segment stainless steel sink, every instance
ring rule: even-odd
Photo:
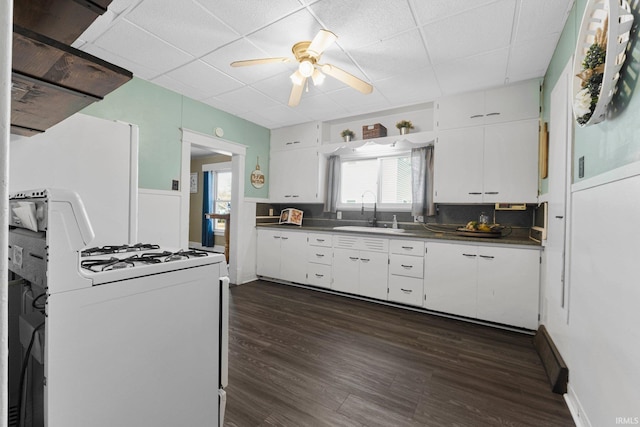
[[[332,228],[335,230],[342,231],[352,231],[373,233],[388,234],[396,234],[403,233],[407,230],[403,229],[383,228],[378,227],[356,226],[337,226]]]

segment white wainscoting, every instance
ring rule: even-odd
[[[596,178],[580,183],[572,188],[571,237],[571,255],[569,263],[571,286],[568,337],[560,337],[567,340],[568,354],[562,354],[568,365],[572,400],[579,402],[573,409],[583,413],[579,425],[591,426],[616,425],[616,418],[640,417],[640,357],[640,285],[638,264],[640,260],[640,176],[617,172],[615,179]],[[638,169],[637,164],[623,169]]]
[[[181,192],[176,191],[156,190],[144,189],[140,188],[138,195],[139,199],[138,214],[138,231],[139,241],[143,243],[157,244],[162,247],[181,248],[181,207],[182,199]]]

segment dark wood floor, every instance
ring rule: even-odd
[[[530,336],[293,287],[260,281],[231,288],[230,312],[229,386],[225,426],[249,427],[254,426],[385,426],[574,426],[570,414],[561,396],[552,393]]]

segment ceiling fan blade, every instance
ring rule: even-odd
[[[338,37],[332,32],[327,30],[321,29],[314,38],[311,43],[307,49],[307,53],[317,59],[321,56],[325,49],[329,47]]]
[[[302,95],[306,82],[307,78],[303,78],[301,84],[293,84],[288,104],[289,106],[293,107],[298,105],[301,99]]]
[[[284,62],[288,62],[291,60],[286,57],[275,57],[273,58],[268,58],[254,59],[235,61],[230,64],[233,67],[237,67],[257,65],[269,63]]]
[[[326,74],[337,79],[338,80],[359,91],[364,94],[370,94],[373,90],[373,86],[370,84],[339,68],[330,64],[323,64],[322,67],[322,71]]]

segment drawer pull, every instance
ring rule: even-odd
[[[316,239],[317,242],[323,242],[326,240],[324,239]]]
[[[284,237],[284,236],[280,238],[283,240],[287,240],[290,238],[286,237]]]
[[[500,193],[496,191],[492,191],[490,192],[485,192],[485,194],[490,195],[496,195]]]
[[[402,291],[405,293],[412,293],[412,290],[406,289],[401,288],[401,292]]]
[[[489,116],[496,116],[502,114],[499,112],[494,112],[490,113],[488,113],[486,114],[487,118]]]
[[[411,246],[402,246],[402,249],[411,250],[412,250],[415,248]]]
[[[496,257],[492,256],[480,255],[481,258],[489,259],[493,259]]]
[[[317,278],[321,278],[325,276],[322,274],[315,273],[315,275]]]
[[[480,195],[483,193],[481,192],[470,192],[467,194],[472,195]]]
[[[350,260],[355,261],[360,259],[356,257],[349,257]]]
[[[462,255],[466,257],[476,257],[476,255],[475,254],[471,254],[463,253]]]
[[[316,257],[321,257],[319,258],[324,257],[324,254],[321,254],[317,253],[316,254],[315,253]]]
[[[481,114],[478,114],[470,116],[471,119],[483,117],[485,116]]]
[[[410,269],[414,267],[411,265],[405,265],[401,264],[402,267],[406,269]]]
[[[365,262],[369,262],[370,260],[371,259],[367,259],[361,258],[361,261]]]

